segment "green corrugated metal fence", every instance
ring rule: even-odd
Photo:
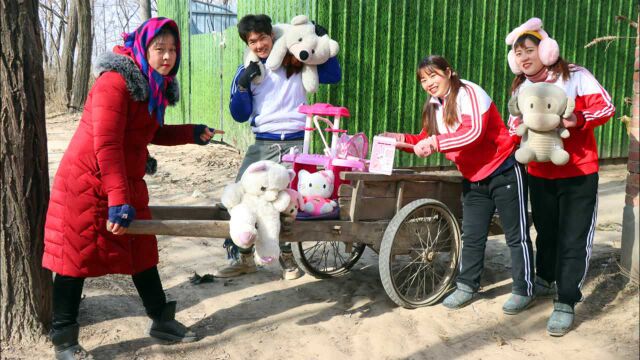
[[[513,1],[505,0],[472,1],[458,0],[372,0],[368,1],[314,0],[281,1],[239,0],[238,17],[251,13],[267,13],[277,22],[287,22],[296,14],[306,14],[327,28],[331,36],[341,44],[339,56],[343,71],[343,80],[337,85],[323,85],[317,94],[310,97],[310,102],[327,102],[348,107],[353,117],[347,122],[350,132],[365,131],[369,137],[384,131],[418,132],[420,127],[420,113],[425,95],[415,78],[415,68],[421,58],[429,54],[440,54],[446,56],[462,77],[479,84],[488,92],[504,116],[512,77],[506,61],[507,48],[503,39],[510,30],[532,16],[541,17],[549,34],[557,40],[564,58],[588,68],[609,92],[617,108],[616,116],[606,125],[596,130],[601,158],[627,157],[628,140],[624,125],[617,119],[631,111],[623,99],[632,95],[633,39],[625,39],[607,44],[601,43],[587,49],[583,46],[596,37],[615,35],[632,38],[635,34],[627,24],[614,21],[616,15],[634,16],[638,11],[634,0]],[[243,147],[251,140],[247,124],[235,124],[228,113],[229,86],[241,59],[244,47],[235,28],[227,29],[224,34],[191,36],[191,77],[188,76],[186,23],[188,16],[187,0],[160,0],[159,4],[160,14],[179,20],[183,36],[183,60],[180,76],[183,91],[182,106],[167,113],[171,122],[205,122],[219,128],[221,90],[224,128],[230,133],[225,137]],[[427,162],[404,152],[400,157],[400,164],[413,166],[446,164],[442,157],[431,157]],[[223,36],[227,45],[223,50],[218,44]],[[187,91],[190,78],[191,82],[191,102]]]

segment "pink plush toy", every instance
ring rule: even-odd
[[[515,29],[506,37],[505,41],[507,45],[513,46],[519,37],[526,34],[534,36],[540,40],[538,48],[538,54],[543,65],[550,66],[556,63],[559,57],[559,48],[558,44],[554,39],[550,38],[546,31],[542,29],[542,20],[534,17],[530,19]],[[515,60],[515,54],[513,48],[508,52],[508,61],[511,71],[518,76],[522,71],[517,64]]]
[[[303,203],[302,210],[307,213],[314,216],[326,214],[332,212],[337,205],[336,201],[330,199],[334,188],[334,174],[330,171],[324,170],[311,173],[305,170],[300,170],[297,175],[298,177],[298,190],[303,198]]]
[[[289,194],[291,200],[288,207],[284,211],[280,212],[285,216],[290,218],[295,219],[298,213],[301,209],[303,204],[303,200],[301,195],[296,191],[292,189],[288,189],[284,190]]]

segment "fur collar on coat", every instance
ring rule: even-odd
[[[98,57],[95,65],[93,71],[96,78],[100,76],[103,72],[111,71],[115,71],[121,75],[125,80],[129,93],[134,101],[147,101],[149,97],[148,82],[134,62],[127,56],[116,54],[112,52],[102,54]],[[168,86],[166,95],[170,106],[173,105],[179,101],[179,86],[177,78]]]

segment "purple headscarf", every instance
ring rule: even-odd
[[[181,56],[180,49],[179,29],[176,23],[171,19],[160,17],[156,17],[146,21],[141,25],[132,33],[123,33],[124,46],[119,46],[118,52],[124,52],[132,58],[143,74],[148,81],[149,85],[149,103],[148,107],[150,115],[156,111],[156,119],[161,127],[164,122],[164,117],[165,109],[168,103],[166,92],[167,87],[175,80],[175,76],[178,70]],[[175,65],[167,76],[162,75],[156,71],[148,64],[146,56],[148,48],[153,38],[165,27],[169,27],[176,35],[176,52],[177,56]]]

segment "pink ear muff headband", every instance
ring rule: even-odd
[[[520,69],[516,62],[513,47],[515,43],[522,35],[529,34],[541,40],[538,46],[538,55],[543,65],[550,66],[556,63],[559,57],[559,47],[557,43],[554,39],[550,38],[546,31],[542,29],[542,20],[534,17],[530,19],[512,31],[505,39],[506,44],[512,47],[509,51],[508,58],[509,67],[514,74],[518,75],[522,73],[522,69]]]

